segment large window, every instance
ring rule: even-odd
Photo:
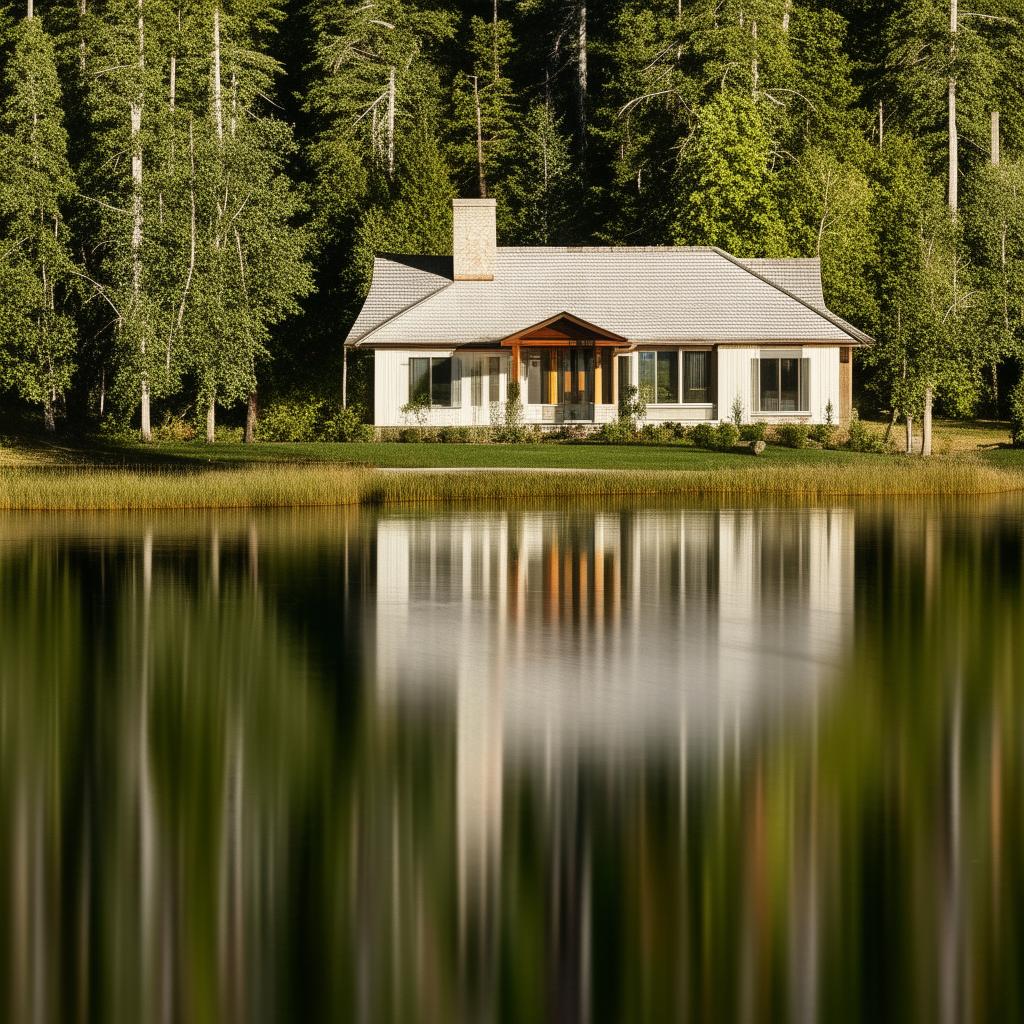
[[[411,357],[409,363],[409,396],[411,402],[426,400],[431,406],[455,408],[460,406],[461,383],[459,375],[459,360],[454,357]]]
[[[639,352],[639,386],[647,401],[653,404],[676,404],[679,400],[679,353],[676,349],[666,351]]]
[[[492,355],[489,359],[489,403],[495,403],[499,402],[500,386],[501,357]]]
[[[793,356],[769,356],[754,361],[753,385],[756,405],[755,412],[809,412],[809,360]]]
[[[483,405],[483,376],[485,364],[485,357],[475,357],[472,363],[471,390],[471,403],[473,407],[479,407]]]
[[[710,402],[710,371],[711,353],[707,351],[688,351],[683,353],[683,403],[706,404]]]

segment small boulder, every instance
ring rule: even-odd
[[[759,439],[752,442],[750,448],[752,454],[756,456],[762,455],[766,448],[766,444],[764,440]]]

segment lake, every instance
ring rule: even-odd
[[[0,1018],[15,1022],[438,1021],[984,1021],[1024,1017],[1024,504],[1018,498],[957,503],[848,503],[827,507],[581,505],[513,510],[341,510],[129,516],[3,515],[0,528]]]

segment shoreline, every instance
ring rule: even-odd
[[[459,505],[469,503],[564,499],[701,497],[810,500],[879,497],[964,497],[1024,492],[1024,472],[993,465],[971,456],[906,462],[901,456],[881,456],[858,464],[821,462],[807,465],[762,464],[754,459],[737,459],[735,467],[708,469],[600,469],[479,467],[449,468],[380,468],[314,464],[254,464],[227,467],[181,468],[172,472],[110,468],[53,467],[42,473],[35,467],[0,467],[0,511],[20,512],[190,510],[368,506],[375,507],[409,504]]]

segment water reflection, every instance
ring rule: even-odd
[[[0,886],[0,1014],[13,1021],[367,1020],[1010,1019],[1022,1015],[1020,892],[1024,890],[1019,671],[1024,647],[1024,554],[1019,506],[795,509],[607,509],[443,515],[339,512],[203,517],[0,519]]]

